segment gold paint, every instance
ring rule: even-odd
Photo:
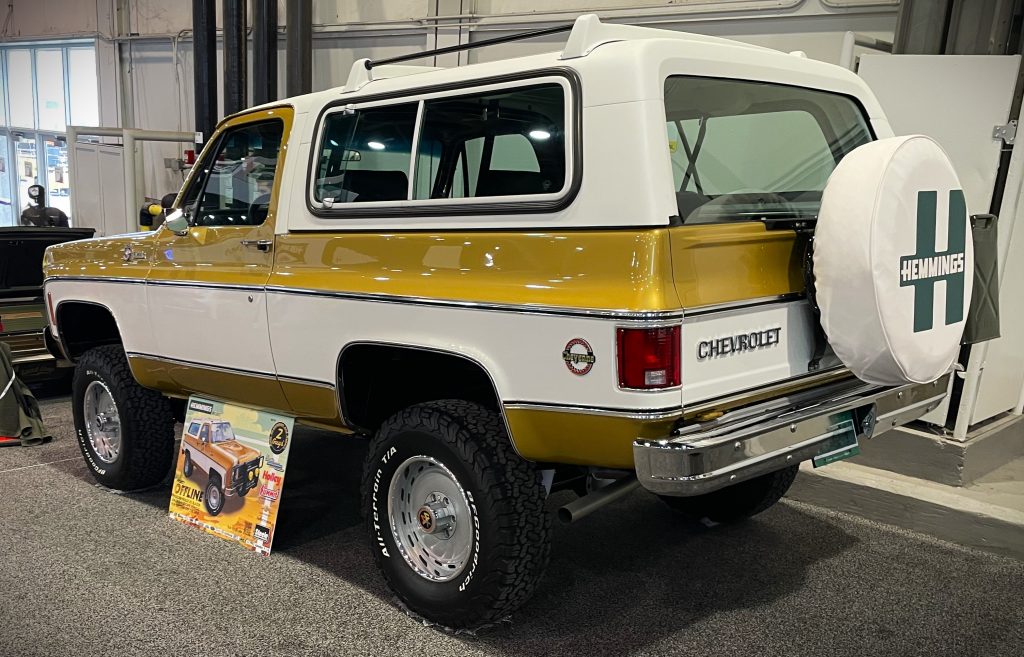
[[[679,416],[656,420],[642,420],[611,416],[538,409],[505,408],[506,417],[516,450],[524,458],[535,461],[625,469],[634,469],[632,444],[637,437],[654,439],[667,437]]]
[[[449,231],[402,233],[293,233],[277,236],[275,268],[270,285],[359,293],[512,304],[586,308],[641,310],[679,309],[671,275],[668,229],[630,230],[592,230],[553,232],[463,232]]]
[[[675,283],[681,305],[688,308],[770,296],[801,292],[804,288],[801,260],[802,251],[795,232],[788,230],[769,230],[760,222],[739,222],[718,224],[675,227],[670,231],[672,262]]]
[[[280,384],[293,414],[309,419],[318,419],[329,424],[340,425],[341,421],[339,415],[337,394],[336,390],[320,386],[296,382],[288,380],[280,380]]]

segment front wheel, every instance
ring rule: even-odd
[[[718,523],[730,523],[742,520],[767,510],[782,498],[793,482],[797,474],[799,465],[791,467],[764,475],[703,495],[688,497],[679,497],[659,496],[671,508],[689,519],[699,521],[709,520]]]
[[[533,465],[515,454],[500,416],[476,404],[460,401],[440,401],[411,407],[386,420],[372,441],[364,473],[364,508],[377,564],[389,586],[412,612],[449,628],[474,628],[503,619],[523,604],[533,593],[549,559],[550,520],[545,508],[546,491]]]
[[[224,490],[221,484],[220,477],[215,473],[211,472],[209,477],[204,496],[204,503],[208,512],[211,516],[215,516],[219,514],[223,508],[224,504]]]
[[[174,455],[174,421],[168,400],[157,392],[142,387],[134,380],[122,345],[107,345],[90,350],[81,357],[76,367],[72,385],[72,402],[75,427],[80,449],[94,477],[103,485],[120,490],[138,489],[159,484],[170,470]]]

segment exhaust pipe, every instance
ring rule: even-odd
[[[558,517],[563,523],[568,524],[578,521],[600,508],[625,496],[641,485],[634,475],[616,481],[571,502],[558,509]]]

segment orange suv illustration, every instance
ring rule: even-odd
[[[225,495],[244,496],[258,484],[263,458],[257,450],[245,446],[236,439],[230,423],[226,421],[195,420],[190,422],[183,438],[182,449],[184,453],[183,474],[190,479],[196,467],[207,472],[208,479],[203,498],[205,506],[210,515],[218,515],[224,507]]]

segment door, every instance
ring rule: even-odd
[[[1004,143],[993,137],[993,127],[1007,124],[1021,61],[1020,56],[884,55],[863,55],[857,72],[869,84],[884,110],[896,135],[925,134],[936,140],[951,158],[964,189],[970,214],[989,213]],[[971,348],[966,375],[965,392],[956,413],[967,420],[958,422],[957,439],[963,440],[963,429],[1013,408],[1019,399],[1024,380],[1019,335],[1022,327],[1016,316],[1005,312],[1001,322],[1003,338]],[[999,259],[1001,268],[1005,266],[1014,216],[1000,217]],[[949,400],[948,396],[942,405],[921,419],[941,426],[946,421]],[[1008,295],[1007,286],[1019,285],[1014,280],[1003,277],[1002,299],[1019,298],[1019,287]]]
[[[288,410],[276,375],[270,349],[265,288],[273,264],[274,220],[287,137],[292,123],[292,109],[282,108],[234,118],[213,139],[176,202],[189,218],[189,233],[179,236],[162,227],[154,239],[154,254],[142,254],[153,262],[147,281],[148,308],[160,353],[147,355],[150,367],[161,367],[171,380],[186,391],[264,407]]]

